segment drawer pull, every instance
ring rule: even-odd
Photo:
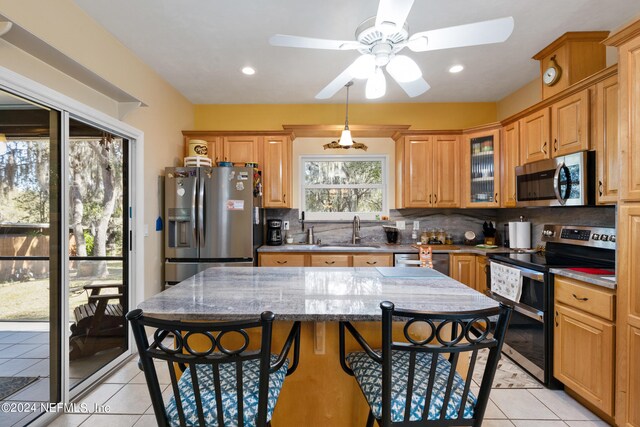
[[[572,294],[572,295],[576,300],[581,301],[587,301],[590,299],[587,297],[582,297],[582,298],[577,296],[576,294]]]
[[[599,182],[599,196],[603,196],[603,183],[600,179]]]
[[[330,264],[328,265],[335,264],[335,261],[325,261],[325,264]]]
[[[281,264],[285,264],[289,261],[286,260],[282,261],[283,260],[277,260],[276,263]]]
[[[374,265],[377,264],[377,261],[367,261],[366,263],[370,265]]]

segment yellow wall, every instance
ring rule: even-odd
[[[249,105],[233,104],[195,105],[195,130],[281,130],[283,125],[343,124],[345,117],[345,104],[253,104]],[[377,124],[411,125],[413,129],[435,129],[442,130],[466,128],[497,121],[496,103],[411,103],[379,104],[350,104],[349,109],[349,124]]]
[[[542,99],[542,91],[540,78],[536,78],[511,94],[500,100],[497,104],[497,120],[503,120],[541,101]]]
[[[71,0],[42,1],[38,0],[0,0],[0,13],[34,35],[60,51],[89,70],[148,105],[129,114],[123,121],[145,132],[144,185],[145,208],[143,221],[149,225],[149,235],[145,240],[145,267],[137,266],[145,269],[145,297],[161,291],[163,233],[154,231],[155,220],[158,215],[158,176],[163,174],[164,166],[176,165],[182,154],[181,130],[193,128],[194,111],[192,104],[102,27],[86,14]],[[115,117],[117,107],[113,101],[40,61],[29,54],[5,42],[0,42],[0,65]]]

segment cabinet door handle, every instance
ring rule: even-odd
[[[286,260],[282,261],[281,260],[277,260],[276,263],[281,264],[285,264],[289,261]]]
[[[377,261],[367,261],[366,263],[369,265],[373,265],[377,264]]]
[[[283,193],[283,203],[286,203],[286,194]]]
[[[484,272],[485,274],[488,273],[489,269],[489,267],[490,266],[486,265],[484,267]]]
[[[600,179],[599,182],[599,196],[603,196],[603,183]]]
[[[330,265],[335,264],[335,261],[325,261],[325,265],[326,264]]]
[[[557,152],[558,150],[557,140],[558,139],[554,138],[554,151]]]
[[[218,156],[216,156],[214,162],[217,163],[218,161]]]
[[[579,297],[575,294],[572,294],[572,295],[576,300],[581,301],[587,301],[590,299],[587,297]]]
[[[545,141],[542,147],[542,150],[545,155],[547,155],[546,146],[547,148],[547,141]]]
[[[559,326],[557,318],[558,316],[558,311],[555,311],[554,322],[555,320],[555,326],[557,327]]]
[[[498,198],[498,194],[496,191],[494,198],[494,202],[497,204],[499,203]]]
[[[434,204],[438,203],[437,202],[437,194],[434,194]]]
[[[433,203],[432,202],[432,194],[430,194],[429,197],[429,204]]]

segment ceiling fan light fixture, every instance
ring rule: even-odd
[[[418,52],[427,50],[428,48],[428,38],[425,36],[416,36],[418,37],[412,37],[407,43],[408,48],[413,51],[418,51]]]
[[[367,99],[376,99],[381,97],[385,95],[386,91],[386,80],[383,73],[381,68],[377,68],[373,76],[368,79],[365,90],[365,94]]]
[[[422,77],[422,72],[414,60],[404,55],[395,55],[390,61],[386,68],[390,75],[398,82],[412,82]]]
[[[356,60],[351,66],[351,73],[354,78],[359,79],[366,79],[372,76],[375,72],[376,67],[374,55],[364,54],[359,57]]]

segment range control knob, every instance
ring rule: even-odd
[[[600,238],[600,234],[595,233],[595,234],[592,235],[592,239],[595,240],[599,240]]]
[[[603,235],[605,234],[601,235],[600,240],[603,241],[609,241],[609,236],[607,235]]]
[[[542,234],[544,235],[542,236],[546,236],[550,237],[554,235],[554,232],[551,230],[543,230]]]
[[[614,235],[610,235],[609,237],[609,241],[612,242],[614,242],[615,244],[616,240],[616,236]]]

